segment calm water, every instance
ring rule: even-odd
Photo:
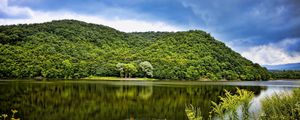
[[[236,91],[236,87],[253,91],[256,95],[250,110],[256,112],[260,110],[260,100],[266,96],[271,95],[277,92],[281,94],[286,94],[295,88],[300,87],[300,81],[284,81],[262,82],[179,82],[171,81],[165,82],[109,81],[65,81],[47,82],[25,81],[0,81],[0,113],[9,113],[12,108],[17,109],[19,112],[18,116],[24,119],[35,120],[35,119],[72,120],[78,119],[82,120],[93,119],[102,120],[128,119],[132,118],[139,119],[169,119],[173,120],[177,119],[182,120],[187,119],[185,112],[185,106],[190,104],[201,108],[202,113],[206,118],[211,110],[211,101],[219,102],[219,96],[224,96],[224,89],[232,92]]]

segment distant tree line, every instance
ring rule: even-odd
[[[271,75],[271,78],[276,79],[300,79],[300,71],[298,70],[272,70],[274,71],[270,71]]]
[[[124,33],[108,27],[100,25],[90,24],[73,20],[61,20],[40,24],[0,26],[0,78],[32,78],[40,76],[46,78],[60,78],[69,79],[80,78],[92,75],[101,76],[145,77],[144,76],[160,79],[177,79],[194,80],[205,79],[218,80],[222,79],[231,80],[268,80],[270,76],[268,71],[259,65],[251,62],[229,48],[223,43],[215,39],[209,34],[203,31],[198,30],[194,30],[182,32],[154,32],[132,33]],[[149,66],[150,62],[152,67]]]

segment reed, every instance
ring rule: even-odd
[[[267,97],[261,101],[262,105],[262,110],[263,112],[261,116],[261,119],[266,120],[264,119],[273,120],[278,120],[282,119],[287,120],[295,120],[300,118],[300,89],[296,89],[290,94],[286,95],[280,94],[276,94],[272,96],[268,97]]]
[[[259,116],[257,120],[299,120],[300,118],[300,89],[296,89],[290,94],[281,94],[279,93],[265,98],[261,101],[262,105],[262,111]],[[212,110],[209,114],[213,113],[215,119],[228,120],[247,120],[251,118],[254,118],[254,116],[250,116],[249,110],[250,104],[251,106],[251,101],[254,96],[253,92],[240,89],[237,88],[237,90],[236,94],[233,94],[225,90],[225,97],[220,97],[221,102],[217,103],[212,101]],[[201,115],[200,109],[199,108],[195,108],[191,105],[187,107],[186,108],[186,112],[189,119],[190,120],[202,120],[203,118]],[[237,114],[240,109],[241,111],[241,115]],[[210,116],[209,120],[210,118],[211,120],[211,115]]]

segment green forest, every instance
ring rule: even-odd
[[[274,71],[270,71],[271,78],[276,79],[300,79],[300,71],[298,70],[272,70]]]
[[[45,78],[74,79],[86,77],[91,75],[96,76],[149,77],[160,79],[189,80],[201,80],[205,79],[216,80],[266,80],[270,78],[269,72],[258,64],[253,63],[232,50],[223,43],[213,38],[210,34],[200,30],[195,30],[176,32],[143,32],[125,33],[109,27],[101,25],[92,24],[74,20],[61,20],[44,23],[36,24],[25,24],[0,26],[0,78],[30,78],[41,77]]]

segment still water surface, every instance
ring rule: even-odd
[[[252,101],[251,111],[256,112],[260,110],[260,100],[275,93],[282,94],[287,94],[293,89],[300,87],[300,81],[295,81],[279,80],[277,81],[253,82],[200,82],[158,81],[153,82],[145,81],[61,81],[49,82],[27,81],[0,81],[0,113],[9,113],[12,108],[19,111],[18,116],[23,119],[36,120],[34,119],[57,120],[65,120],[69,119],[76,120],[83,120],[92,119],[103,120],[135,119],[160,119],[183,120],[187,119],[185,112],[185,107],[190,104],[200,108],[204,117],[208,117],[211,107],[211,101],[219,102],[219,96],[224,96],[224,89],[235,92],[237,87],[242,89],[246,89],[254,92],[256,96]]]

